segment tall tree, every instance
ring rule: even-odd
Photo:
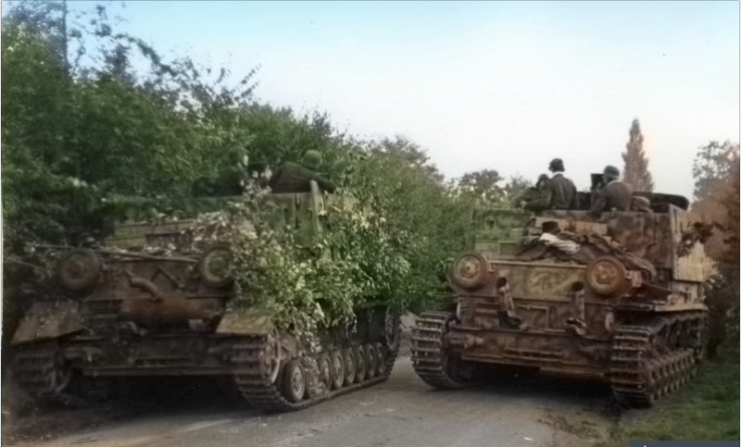
[[[644,139],[640,127],[639,119],[634,119],[629,131],[629,140],[626,145],[626,150],[622,155],[624,162],[624,181],[632,186],[635,191],[642,191],[651,192],[654,188],[652,177],[648,169],[648,160],[643,149],[643,143]]]

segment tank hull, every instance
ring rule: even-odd
[[[475,384],[480,376],[495,374],[497,370],[531,371],[545,375],[610,384],[615,399],[629,407],[646,408],[690,379],[705,356],[708,335],[708,311],[704,301],[704,284],[708,270],[701,241],[693,236],[693,226],[684,210],[674,203],[663,203],[660,195],[654,197],[655,213],[619,212],[605,213],[598,221],[582,210],[548,211],[533,217],[520,231],[504,225],[511,234],[519,234],[519,239],[492,235],[491,224],[475,230],[477,236],[473,251],[463,252],[451,266],[449,281],[454,291],[451,306],[419,315],[412,338],[412,362],[418,376],[433,387],[458,388]],[[495,210],[484,216],[496,224],[501,214]]]
[[[67,404],[84,401],[85,393],[79,394],[70,386],[77,377],[101,378],[112,377],[224,377],[233,379],[244,398],[254,407],[268,411],[290,411],[297,410],[357,389],[384,381],[389,377],[399,348],[400,321],[380,306],[358,310],[359,322],[352,333],[336,330],[322,334],[320,345],[309,352],[308,346],[302,346],[292,337],[274,330],[250,333],[194,333],[144,334],[118,329],[115,335],[100,336],[70,332],[57,336],[18,341],[13,346],[14,356],[11,372],[13,379],[35,398]],[[27,321],[32,320],[33,315],[27,315]]]

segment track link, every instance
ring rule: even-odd
[[[704,334],[705,315],[699,312],[686,315],[658,317],[646,324],[636,325],[621,325],[616,327],[611,354],[611,367],[609,375],[614,397],[621,403],[631,408],[648,408],[661,398],[677,389],[695,375],[697,369],[698,353],[706,341]],[[674,324],[678,326],[680,333],[674,333],[674,338],[691,341],[682,343],[666,343],[667,340],[656,340],[666,334]]]
[[[428,384],[438,388],[449,389],[459,389],[466,385],[465,381],[457,380],[450,373],[449,357],[443,345],[443,337],[446,331],[446,325],[454,317],[454,313],[437,311],[423,312],[416,320],[412,335],[411,357],[414,370],[419,377]]]
[[[282,371],[279,372],[277,380],[271,382],[270,372],[271,368],[267,359],[272,357],[271,346],[267,336],[257,336],[242,340],[234,346],[232,361],[236,363],[235,374],[235,381],[239,390],[248,403],[259,410],[270,413],[298,411],[339,396],[386,381],[392,372],[399,349],[398,342],[391,346],[384,344],[383,354],[385,368],[377,376],[334,390],[324,390],[318,395],[309,397],[295,403],[288,400],[281,391]]]
[[[29,345],[20,347],[16,350],[11,368],[11,376],[14,381],[34,398],[42,402],[67,406],[81,407],[89,404],[86,400],[67,392],[72,379],[72,373],[57,362],[58,346],[53,342]]]

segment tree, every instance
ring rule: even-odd
[[[634,190],[639,191],[652,192],[654,188],[652,177],[648,169],[648,160],[643,149],[643,137],[638,119],[634,119],[629,132],[629,140],[626,146],[626,150],[622,155],[624,162],[624,181],[632,186]]]
[[[461,196],[471,198],[482,199],[488,202],[495,203],[502,202],[505,197],[505,191],[503,187],[498,184],[504,180],[496,170],[486,169],[465,174],[457,181],[457,188]]]
[[[528,188],[533,186],[533,182],[530,180],[520,175],[512,175],[504,186],[504,191],[506,195],[506,199],[510,201],[519,196]]]
[[[739,294],[739,143],[712,141],[706,145],[699,148],[694,164],[695,190],[696,199],[692,205],[692,213],[701,220],[715,228],[715,233],[705,242],[705,250],[716,262],[720,276],[714,282],[707,301],[711,317],[711,353],[721,345],[738,356],[738,341],[739,327],[738,322]]]
[[[714,197],[718,199],[718,192],[728,180],[738,175],[739,144],[727,140],[724,142],[712,141],[698,149],[698,153],[694,161],[693,168],[693,176],[695,180],[694,196],[697,201],[701,201],[707,198]]]
[[[706,145],[699,148],[694,162],[693,173],[695,180],[695,200],[692,205],[692,211],[705,222],[714,225],[718,230],[706,243],[706,250],[709,255],[720,262],[738,262],[738,248],[739,214],[738,199],[739,177],[739,144],[727,141],[722,144],[716,141],[711,141]]]

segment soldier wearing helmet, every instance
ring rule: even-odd
[[[559,158],[554,158],[549,165],[549,169],[553,174],[550,180],[551,195],[549,208],[558,210],[577,209],[579,208],[577,191],[574,183],[563,175],[564,170],[565,172],[563,161]]]
[[[652,213],[651,205],[650,200],[644,197],[640,196],[633,196],[631,206],[631,210],[637,212]]]
[[[550,208],[551,198],[551,189],[549,177],[545,174],[541,174],[534,186],[528,188],[515,199],[515,203],[523,207],[525,210],[533,212],[541,212]]]
[[[626,183],[619,180],[620,172],[616,167],[609,165],[603,170],[603,175],[605,186],[598,191],[594,192],[594,199],[590,210],[590,214],[597,219],[602,212],[614,210],[617,211],[629,211],[631,207],[632,197],[632,188]]]
[[[316,150],[309,150],[304,155],[300,163],[290,162],[286,162],[272,175],[268,184],[274,193],[291,193],[310,192],[310,181],[314,180],[321,189],[330,193],[335,192],[336,185],[316,172],[321,162],[321,155]]]

